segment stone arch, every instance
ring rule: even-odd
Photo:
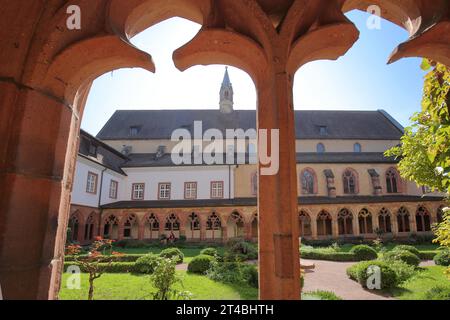
[[[417,232],[431,232],[431,215],[426,207],[422,205],[419,205],[417,209],[415,217],[416,221]]]
[[[402,206],[397,212],[397,218],[398,232],[401,233],[406,233],[411,231],[410,217],[410,213],[406,207]]]
[[[186,235],[188,240],[200,240],[201,236],[201,223],[200,218],[198,214],[194,212],[190,213],[192,214],[189,214],[187,219],[186,226]]]
[[[255,212],[252,217],[251,226],[251,234],[253,239],[257,239],[259,234],[259,223],[258,214],[259,213]]]
[[[118,217],[114,214],[111,214],[104,218],[102,226],[102,230],[103,238],[108,239],[114,240],[118,240],[119,238],[119,221]]]
[[[317,175],[314,169],[309,167],[303,169],[300,174],[300,187],[303,195],[316,195],[318,192],[318,182]]]
[[[386,186],[386,192],[389,193],[402,193],[403,190],[402,185],[402,181],[400,175],[398,171],[395,167],[392,167],[387,170],[385,174]]]
[[[368,209],[364,208],[359,212],[358,217],[358,222],[359,226],[360,234],[370,234],[374,233],[373,226],[373,216],[371,212]]]
[[[245,234],[244,223],[243,215],[237,211],[233,211],[228,219],[227,223],[228,239],[237,238],[243,238]]]
[[[347,236],[352,235],[354,234],[353,225],[353,220],[354,218],[352,213],[349,209],[345,208],[342,208],[338,213],[337,219],[338,221],[338,231],[340,236]]]
[[[97,233],[97,228],[96,228],[98,224],[97,223],[96,214],[97,213],[93,212],[91,213],[90,213],[86,220],[85,224],[84,235],[84,241],[88,242],[92,242],[93,241],[95,236]]]
[[[320,237],[327,237],[332,236],[333,233],[332,228],[332,217],[330,213],[324,210],[321,210],[317,216],[317,235]]]
[[[384,208],[381,208],[378,214],[378,223],[380,232],[385,233],[392,233],[392,216],[390,212],[387,208],[383,207]]]
[[[124,217],[121,222],[122,235],[121,233],[120,237],[124,239],[129,239],[134,240],[138,239],[139,235],[139,221],[135,213],[131,213],[124,216]]]
[[[81,235],[80,231],[82,227],[83,223],[82,220],[82,216],[81,214],[78,210],[76,211],[70,215],[69,221],[68,232],[68,237],[70,242],[75,242],[75,243],[84,241],[82,240],[80,236]]]
[[[154,240],[159,239],[160,235],[160,223],[158,218],[154,213],[150,213],[145,216],[143,221],[144,227],[144,239]]]
[[[221,240],[222,238],[222,221],[220,217],[216,212],[212,212],[208,217],[206,223],[206,238],[209,240]]]
[[[180,234],[181,225],[181,221],[178,215],[174,213],[169,213],[171,214],[168,214],[165,220],[165,230],[166,234],[169,235],[173,233],[176,238],[179,238]]]
[[[310,237],[312,236],[311,217],[308,212],[304,210],[300,210],[299,215],[299,225],[300,237]]]

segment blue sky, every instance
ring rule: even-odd
[[[415,58],[404,59],[391,65],[385,64],[394,47],[408,39],[407,31],[383,19],[380,30],[371,30],[366,27],[368,14],[356,11],[348,13],[348,17],[354,22],[361,32],[360,39],[348,53],[337,61],[315,61],[304,66],[296,73],[294,88],[294,105],[297,110],[372,110],[383,109],[387,111],[403,125],[408,125],[410,116],[415,112],[420,110],[424,73],[420,68],[421,59]],[[94,83],[87,102],[82,124],[82,128],[95,135],[117,109],[218,109],[219,91],[224,71],[224,66],[202,66],[194,67],[182,73],[175,68],[172,61],[172,52],[193,38],[201,26],[183,19],[175,18],[161,23],[137,35],[132,41],[134,45],[152,55],[158,70],[153,74],[141,69],[121,69],[101,76]],[[235,94],[235,109],[256,109],[256,92],[253,82],[245,72],[231,67],[229,71]]]

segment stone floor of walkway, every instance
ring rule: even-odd
[[[356,282],[348,278],[346,273],[346,269],[354,264],[353,262],[334,262],[326,261],[302,260],[302,264],[315,264],[315,270],[307,270],[305,274],[305,284],[304,291],[307,292],[319,290],[331,291],[333,292],[345,300],[394,300],[394,298],[377,294],[372,291],[365,290]],[[421,264],[422,267],[434,265],[433,261],[428,261]]]

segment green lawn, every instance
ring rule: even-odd
[[[436,266],[425,268],[419,273],[415,276],[400,286],[400,288],[392,290],[390,293],[397,299],[404,300],[425,300],[425,293],[430,289],[435,286],[444,285],[448,285],[450,288],[450,281],[448,277],[444,274],[446,267]]]
[[[166,248],[155,247],[151,247],[153,248],[114,248],[114,251],[120,252],[126,254],[146,254],[151,253],[158,254]],[[184,263],[189,263],[192,259],[194,257],[199,255],[200,251],[204,249],[203,247],[201,248],[194,247],[190,248],[179,248],[183,253],[185,257],[184,259]],[[218,247],[216,248],[220,254],[224,254],[224,247]]]
[[[148,276],[127,274],[105,274],[94,283],[96,284],[94,298],[97,300],[146,300],[151,299],[149,293],[153,292],[154,290],[150,283]],[[183,279],[183,287],[177,285],[178,289],[190,291],[193,295],[193,300],[256,300],[258,296],[257,289],[246,286],[229,285],[213,281],[204,276],[194,275],[179,271]],[[66,283],[68,275],[64,274],[62,280],[62,288],[60,295],[60,300],[86,300],[88,295],[88,283],[86,274],[82,274],[82,286],[81,290],[70,290],[66,288]]]

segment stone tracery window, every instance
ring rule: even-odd
[[[159,230],[160,224],[158,218],[152,213],[146,218],[145,225],[145,238],[150,239],[155,239],[159,237]]]
[[[201,229],[199,216],[195,213],[193,212],[189,215],[188,220],[188,230],[190,231],[189,238],[193,239],[198,238],[198,234],[196,238],[196,231],[198,231]]]
[[[358,192],[358,186],[357,175],[355,171],[351,169],[346,169],[343,175],[344,194],[357,194]]]
[[[386,173],[386,179],[387,193],[399,193],[400,191],[399,185],[400,181],[400,178],[397,170],[393,168],[390,168]]]
[[[353,233],[353,216],[349,210],[344,208],[343,210],[342,208],[338,214],[338,221],[339,235],[352,235]]]
[[[126,239],[132,238],[136,238],[135,229],[137,222],[137,218],[134,214],[130,214],[125,221],[123,231],[123,237]]]
[[[239,213],[235,211],[231,215],[229,219],[228,228],[232,230],[232,236],[236,238],[245,236],[244,235],[244,221],[240,213]]]
[[[179,231],[180,229],[180,221],[176,214],[171,214],[167,217],[165,227],[166,232],[167,231]]]
[[[70,239],[71,242],[75,242],[79,241],[78,236],[80,224],[78,215],[77,214],[73,214],[69,220]]]
[[[88,241],[92,241],[94,237],[94,225],[95,221],[94,214],[90,214],[86,221],[85,225],[84,236],[84,240]]]
[[[109,215],[104,221],[104,225],[103,232],[104,238],[110,239],[114,239],[117,238],[117,230],[119,223],[119,222],[118,218],[114,215]]]
[[[324,211],[322,211],[318,214],[317,221],[317,235],[320,236],[331,236],[332,234],[332,220],[331,216],[328,212]]]
[[[206,225],[206,230],[210,232],[211,234],[211,238],[214,239],[215,239],[221,236],[222,224],[220,218],[214,211],[208,218]]]
[[[358,216],[359,228],[361,234],[372,234],[373,232],[372,215],[370,211],[364,208],[360,212]]]
[[[397,215],[398,231],[399,232],[401,233],[410,232],[410,217],[409,212],[405,207],[401,207],[398,211]]]
[[[300,236],[304,237],[308,237],[312,236],[311,221],[311,219],[308,213],[303,210],[301,210],[299,216],[299,222]]]
[[[428,211],[425,207],[421,206],[417,209],[416,216],[416,220],[417,232],[430,232],[431,230],[431,219],[430,215]]]
[[[386,208],[382,208],[379,213],[378,217],[379,225],[379,229],[384,233],[391,233],[392,231],[391,219],[391,215],[390,213]]]

